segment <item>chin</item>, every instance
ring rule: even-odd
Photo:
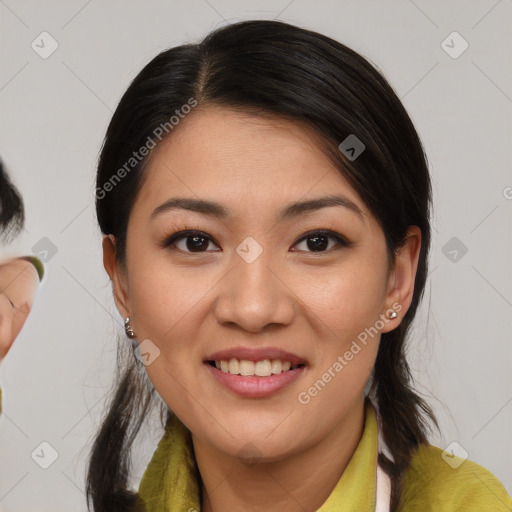
[[[257,462],[262,463],[280,460],[300,450],[298,436],[290,433],[285,430],[278,432],[268,428],[262,431],[247,428],[241,431],[238,429],[232,437],[224,432],[222,439],[216,438],[214,439],[210,438],[210,442],[227,455],[245,460],[252,463]]]

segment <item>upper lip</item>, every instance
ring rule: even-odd
[[[307,361],[303,358],[290,352],[274,347],[253,348],[243,347],[236,347],[218,351],[206,357],[206,361],[214,361],[225,360],[229,361],[232,357],[240,360],[259,361],[267,359],[271,360],[276,359],[283,361],[288,361],[292,364],[307,364]]]

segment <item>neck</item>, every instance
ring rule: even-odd
[[[202,495],[201,512],[218,512],[227,510],[248,512],[264,510],[270,512],[304,512],[304,510],[317,510],[327,499],[337,484],[355,451],[363,433],[364,423],[364,402],[358,402],[335,428],[318,443],[300,452],[276,461],[249,464],[241,459],[221,452],[211,445],[192,436],[195,455],[202,482]]]

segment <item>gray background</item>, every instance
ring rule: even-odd
[[[419,388],[431,402],[441,422],[443,437],[431,441],[443,448],[456,441],[455,453],[466,450],[470,458],[492,471],[512,493],[512,384],[511,380],[512,236],[511,224],[512,186],[510,143],[512,136],[511,1],[362,1],[294,0],[268,1],[201,0],[183,1],[26,1],[0,0],[0,53],[1,153],[27,204],[27,228],[15,243],[2,249],[4,256],[28,253],[51,241],[57,252],[47,262],[47,276],[39,292],[33,312],[0,370],[0,382],[4,391],[4,413],[0,420],[0,508],[5,511],[85,511],[84,471],[90,440],[100,420],[114,370],[117,333],[121,332],[121,319],[114,307],[107,275],[102,268],[100,235],[95,223],[93,201],[95,164],[107,123],[128,83],[148,61],[164,48],[199,39],[216,26],[241,19],[276,18],[319,31],[354,48],[382,69],[407,108],[423,140],[433,175],[435,199],[434,235],[429,285],[409,353]],[[135,457],[135,487],[163,432],[156,428],[145,430]],[[49,469],[42,469],[30,456],[46,440],[59,455]],[[45,30],[58,42],[58,49],[45,60],[31,48],[31,43],[50,48],[48,36],[38,36]],[[454,37],[441,44],[455,30],[470,44],[467,50],[455,59],[444,50],[459,53],[463,41]]]

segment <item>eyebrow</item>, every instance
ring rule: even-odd
[[[310,200],[295,202],[288,205],[280,211],[277,217],[278,222],[290,219],[328,207],[344,207],[364,220],[364,212],[352,201],[344,196],[334,195],[329,195]],[[227,219],[231,216],[229,210],[221,204],[213,201],[193,198],[178,197],[169,199],[156,208],[151,214],[150,218],[152,219],[161,214],[172,210],[181,209],[192,211],[222,219]]]

